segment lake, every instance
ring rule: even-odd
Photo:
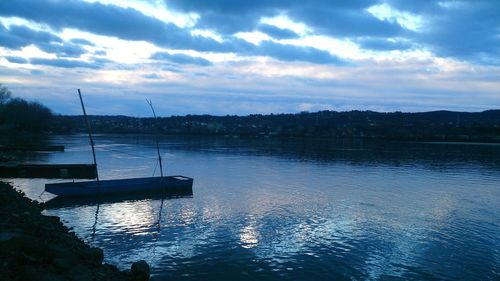
[[[45,210],[47,215],[56,215],[82,239],[104,250],[105,261],[127,270],[134,261],[144,258],[152,267],[152,280],[500,280],[500,145],[481,144],[409,143],[365,141],[273,139],[197,138],[164,137],[160,141],[165,174],[180,174],[194,178],[193,196],[179,198],[147,199],[69,206]],[[135,136],[98,135],[95,140],[100,178],[105,179],[159,175],[153,137]],[[26,161],[44,163],[92,163],[92,158],[86,135],[54,136],[53,143],[66,145],[66,152],[21,155]],[[13,179],[12,183],[32,198],[43,201],[50,199],[51,195],[43,192],[44,183],[61,180]]]

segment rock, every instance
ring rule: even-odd
[[[24,253],[28,256],[38,257],[45,260],[54,258],[57,251],[58,250],[40,240],[35,237],[28,235],[19,235],[21,236],[16,236],[9,240],[8,248],[12,249],[16,249],[16,251]]]
[[[4,231],[0,232],[0,240],[1,242],[10,240],[21,235],[19,232],[9,231]]]
[[[131,267],[131,271],[134,277],[134,280],[138,280],[145,281],[149,280],[150,274],[150,270],[149,266],[146,261],[142,260],[136,262],[134,262]]]
[[[60,272],[68,270],[74,266],[73,260],[69,259],[60,258],[56,258],[53,260],[53,264],[58,271],[60,271]]]
[[[56,216],[44,216],[48,222],[49,221],[50,221],[55,224],[60,224],[60,218]]]
[[[26,266],[22,268],[22,269],[18,274],[15,279],[16,280],[31,281],[61,281],[65,280],[65,279],[52,273],[51,271],[45,268],[30,266]]]
[[[82,265],[75,265],[75,266],[65,273],[66,277],[67,280],[82,281],[90,281],[94,280],[94,277],[91,270],[89,268]]]
[[[106,281],[111,280],[116,281],[149,280],[149,267],[145,262],[137,264],[134,268],[135,276],[129,271],[120,271],[114,266],[103,264],[103,253],[101,249],[89,247],[73,233],[70,233],[68,228],[64,226],[59,217],[42,215],[40,205],[33,201],[23,196],[9,185],[0,181],[0,281],[13,281],[17,280],[28,281],[57,281],[61,280],[80,281]]]
[[[98,265],[102,264],[104,257],[103,250],[99,248],[96,248],[92,247],[87,250],[86,251],[86,257],[93,263]]]

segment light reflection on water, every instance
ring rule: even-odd
[[[48,214],[57,215],[81,237],[90,243],[104,249],[107,261],[127,269],[134,260],[145,259],[152,266],[153,279],[196,280],[319,280],[384,280],[393,278],[425,280],[443,279],[456,280],[494,280],[499,278],[500,252],[500,146],[485,146],[426,144],[310,142],[269,140],[183,139],[162,139],[162,148],[167,174],[179,174],[194,177],[193,198],[165,199],[148,199],[100,204],[96,220],[97,204],[85,205],[46,210]],[[101,178],[113,178],[151,176],[155,166],[155,148],[151,138],[142,137],[97,136],[97,154]],[[56,137],[55,142],[67,145],[66,152],[45,155],[37,161],[57,163],[92,162],[86,136]],[[46,180],[18,180],[13,182],[33,198],[38,198]],[[42,194],[41,199],[49,199],[50,195]]]

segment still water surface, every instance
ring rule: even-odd
[[[87,242],[104,250],[106,261],[125,269],[140,258],[146,260],[152,267],[153,280],[500,280],[500,145],[446,144],[279,140],[249,140],[210,138],[165,138],[160,141],[166,174],[180,174],[194,178],[193,197],[164,199],[147,199],[72,206],[46,210],[47,214],[60,216],[63,222]],[[154,141],[146,136],[103,136],[96,137],[100,177],[104,179],[151,176],[156,166]],[[57,163],[92,162],[86,135],[55,137],[54,142],[66,145],[66,151],[27,157],[32,162]],[[17,180],[12,182],[34,199],[49,200],[51,195],[42,192],[44,183],[54,180]]]

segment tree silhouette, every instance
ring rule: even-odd
[[[19,131],[36,132],[43,131],[49,127],[52,116],[52,112],[47,107],[37,102],[30,102],[20,98],[12,98],[11,92],[4,86],[0,85],[0,129],[4,131],[10,131],[15,132]]]
[[[8,88],[4,86],[0,83],[0,106],[6,103],[11,97],[11,93],[8,89]]]

